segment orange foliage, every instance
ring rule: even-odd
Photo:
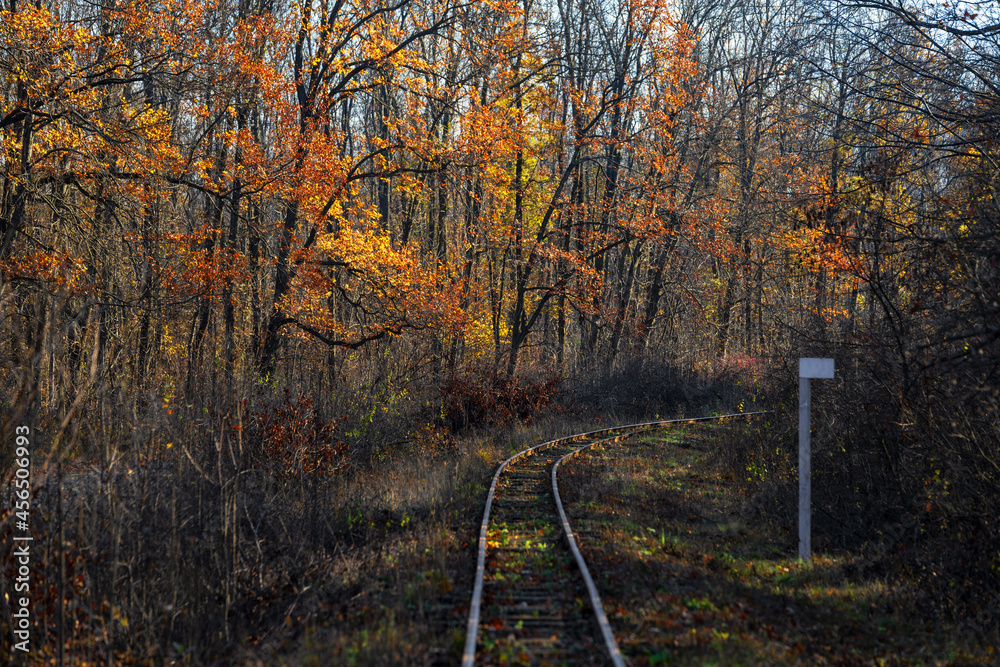
[[[61,292],[66,296],[77,296],[89,290],[84,279],[85,267],[83,262],[65,252],[54,252],[38,250],[17,253],[8,257],[0,262],[0,273],[5,281],[36,281],[42,283],[48,290]]]

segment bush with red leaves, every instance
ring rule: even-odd
[[[528,422],[538,413],[552,405],[562,378],[554,374],[540,382],[517,376],[509,377],[491,370],[477,369],[458,374],[454,372],[440,389],[443,401],[442,422],[454,433],[466,428],[484,426],[488,427],[509,425],[515,421]]]
[[[256,465],[272,470],[280,479],[295,478],[305,475],[324,475],[337,472],[347,464],[347,444],[338,437],[336,423],[347,418],[328,420],[322,416],[311,398],[302,394],[294,396],[286,389],[280,402],[260,407],[252,413],[247,434]]]

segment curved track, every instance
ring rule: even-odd
[[[543,443],[517,453],[499,465],[489,491],[480,532],[476,572],[462,663],[463,667],[471,667],[479,654],[481,664],[529,663],[533,664],[624,665],[596,588],[578,548],[560,500],[556,476],[559,462],[599,443],[619,441],[645,431],[672,425],[763,414],[758,412],[704,418],[657,421],[593,431]]]

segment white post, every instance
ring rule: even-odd
[[[807,560],[811,558],[811,448],[810,427],[811,395],[810,378],[800,376],[799,399],[799,547],[798,551],[800,558]]]
[[[799,391],[799,557],[806,560],[811,559],[811,439],[810,428],[811,394],[810,378],[830,379],[834,378],[834,359],[800,358],[799,369],[800,386]]]

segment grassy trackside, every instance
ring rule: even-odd
[[[575,528],[584,532],[582,550],[593,572],[622,651],[632,665],[758,665],[762,664],[841,665],[934,665],[997,664],[999,648],[978,645],[970,628],[919,616],[912,604],[913,590],[906,582],[857,577],[850,554],[818,554],[809,564],[797,560],[795,526],[774,529],[742,522],[735,493],[720,480],[710,464],[709,449],[719,425],[701,425],[609,445],[577,458],[560,470],[560,485]]]
[[[476,543],[487,491],[496,466],[506,457],[533,444],[599,427],[587,421],[559,416],[532,424],[463,437],[443,448],[438,445],[419,452],[406,453],[371,474],[359,475],[341,488],[351,528],[344,539],[330,551],[322,568],[316,568],[297,596],[285,597],[286,614],[275,618],[266,635],[252,638],[241,659],[248,664],[268,665],[365,666],[454,665],[460,663],[476,561]]]

